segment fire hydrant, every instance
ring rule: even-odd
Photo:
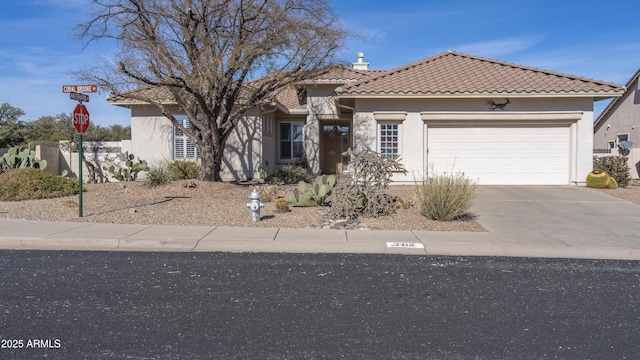
[[[255,187],[249,196],[249,202],[246,206],[251,209],[251,219],[254,221],[260,221],[261,218],[260,213],[260,208],[264,207],[264,204],[260,201],[261,197],[261,195]]]

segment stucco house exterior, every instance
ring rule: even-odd
[[[596,156],[623,155],[627,156],[632,178],[639,178],[640,162],[640,122],[640,70],[639,68],[626,84],[626,90],[623,95],[611,101],[598,117],[594,124],[594,153]],[[632,142],[632,148],[620,148],[621,143],[625,141]]]
[[[300,83],[278,94],[271,105],[253,109],[246,114],[226,148],[223,177],[227,179],[256,178],[259,164],[267,165],[268,170],[306,158],[313,173],[340,173],[349,171],[348,160],[342,153],[350,148],[356,150],[371,149],[390,156],[399,155],[408,174],[397,173],[392,180],[397,183],[411,183],[426,176],[429,171],[453,173],[462,172],[480,184],[503,185],[583,185],[587,174],[592,170],[594,101],[621,96],[625,88],[620,85],[449,51],[391,70],[370,70],[361,53],[352,67],[336,66],[319,78]],[[150,162],[197,156],[189,141],[152,106],[112,97],[111,104],[131,108],[132,150],[135,155]]]
[[[623,95],[611,101],[595,121],[594,126],[594,149],[603,150],[617,149],[621,141],[632,141],[634,148],[640,148],[640,129],[636,129],[640,124],[640,68],[636,72],[626,84],[626,90]]]

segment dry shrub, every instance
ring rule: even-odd
[[[416,182],[415,191],[422,214],[423,215],[433,220],[446,221],[451,221],[458,218],[466,213],[472,205],[478,187],[474,181],[466,177],[461,173],[454,175],[444,173],[429,178],[421,182]]]

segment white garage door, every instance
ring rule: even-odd
[[[570,155],[570,127],[494,126],[471,127],[465,126],[449,126],[445,127],[428,126],[428,164],[438,173],[446,172],[451,173],[463,172],[468,177],[483,185],[569,185]]]

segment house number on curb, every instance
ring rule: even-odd
[[[386,242],[387,248],[407,248],[424,249],[424,245],[421,243],[415,243],[395,242]]]

